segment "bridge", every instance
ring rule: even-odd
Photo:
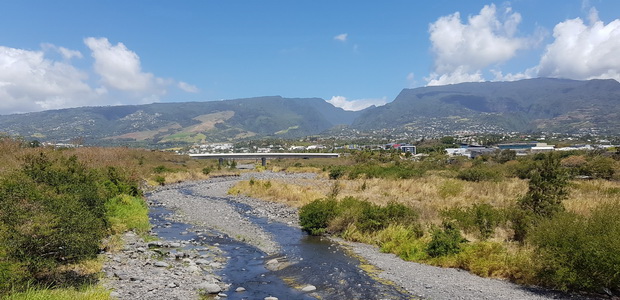
[[[338,158],[340,154],[336,153],[208,153],[204,154],[189,154],[190,158],[201,159],[262,159],[282,159],[299,158],[303,159],[316,158]]]

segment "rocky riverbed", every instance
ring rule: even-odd
[[[272,276],[278,273],[267,273],[266,269],[277,270],[301,261],[303,257],[278,257],[281,252],[281,238],[276,237],[255,222],[257,218],[292,227],[298,228],[298,217],[295,209],[283,205],[245,197],[227,195],[228,189],[238,181],[251,179],[293,180],[313,178],[315,174],[290,174],[264,172],[260,173],[246,173],[239,177],[229,178],[219,178],[198,182],[191,182],[163,187],[146,196],[152,207],[162,206],[176,212],[166,217],[159,232],[165,234],[166,226],[173,227],[182,224],[193,224],[185,229],[179,229],[178,240],[169,236],[157,242],[146,243],[134,234],[125,234],[126,246],[121,252],[108,255],[105,271],[108,277],[107,286],[114,289],[113,296],[119,299],[197,299],[200,294],[210,294],[217,298],[246,299],[266,299],[272,295],[259,293],[250,298],[245,296],[247,285],[237,282],[233,285],[224,272],[231,272],[230,268],[223,270],[227,265],[231,267],[236,260],[234,250],[242,247],[227,247],[225,253],[221,245],[206,237],[221,232],[229,237],[250,245],[250,252],[262,252],[254,259],[265,265],[265,274]],[[440,268],[404,261],[391,254],[380,253],[375,246],[338,241],[380,270],[378,276],[402,289],[403,295],[377,285],[375,294],[373,283],[366,282],[353,289],[365,290],[363,294],[341,294],[336,291],[346,286],[311,285],[295,282],[286,299],[312,299],[320,296],[325,299],[341,299],[345,295],[349,298],[384,299],[418,298],[427,299],[585,299],[585,297],[552,292],[541,289],[523,287],[504,281],[478,277],[462,270]],[[336,268],[332,271],[321,269],[321,277],[328,277],[340,272],[340,281],[349,276]],[[334,245],[332,250],[336,253],[340,247]],[[271,279],[262,283],[277,284]],[[261,284],[254,284],[251,288],[261,288]],[[235,268],[246,269],[243,264]],[[330,289],[330,293],[320,293]]]

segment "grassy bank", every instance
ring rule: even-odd
[[[334,167],[315,165],[311,162],[291,167],[298,168],[312,167],[321,169],[322,179],[289,182],[252,180],[240,183],[231,189],[230,193],[243,194],[300,207],[300,220],[304,229],[312,234],[333,234],[349,240],[377,245],[385,252],[395,253],[403,259],[441,266],[461,268],[481,276],[503,278],[524,284],[535,284],[563,290],[601,292],[605,289],[620,293],[620,244],[615,237],[620,231],[620,222],[616,216],[620,213],[620,183],[618,179],[619,162],[604,153],[568,153],[549,155],[538,155],[522,159],[500,161],[490,157],[470,161],[462,160],[435,159],[430,162],[388,161],[372,160],[357,163],[350,158]],[[569,178],[589,174],[590,180],[573,180]],[[396,168],[411,169],[404,172]]]
[[[169,153],[123,148],[80,148],[72,149],[32,148],[26,143],[14,138],[0,137],[0,158],[3,162],[0,169],[0,298],[13,299],[108,299],[110,293],[97,285],[103,261],[98,255],[103,250],[113,250],[122,247],[121,234],[130,230],[145,235],[149,230],[148,209],[142,195],[142,190],[150,185],[166,184],[185,180],[203,179],[228,170],[218,170],[212,162],[194,160]]]

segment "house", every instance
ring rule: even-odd
[[[416,146],[415,146],[408,144],[404,144],[391,143],[383,145],[383,149],[386,150],[398,149],[402,152],[409,152],[415,155],[416,153]]]
[[[400,151],[406,153],[408,152],[414,155],[416,154],[416,146],[410,145],[406,144],[408,145],[402,145],[399,147]]]
[[[496,149],[484,147],[472,146],[463,146],[459,148],[446,148],[445,150],[448,156],[464,156],[470,158],[475,158],[479,156],[492,153],[496,151]]]
[[[535,153],[548,152],[554,151],[555,149],[554,145],[547,145],[546,143],[540,143],[541,145],[533,147],[530,149],[531,153]],[[545,144],[543,145],[541,144]]]

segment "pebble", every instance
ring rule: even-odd
[[[316,291],[317,288],[315,286],[311,285],[308,285],[302,288],[302,292],[311,292]]]
[[[168,263],[162,261],[158,261],[154,263],[154,266],[159,267],[164,267],[166,268],[170,266]]]
[[[237,287],[235,291],[238,292],[243,292],[247,290],[243,287]]]
[[[216,294],[222,291],[221,287],[219,285],[212,283],[202,283],[197,286],[197,288],[205,291],[206,293],[211,294]]]

